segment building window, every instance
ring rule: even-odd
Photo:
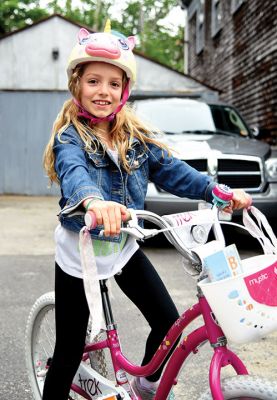
[[[213,38],[218,32],[219,32],[222,27],[222,4],[220,0],[212,0],[211,8],[212,6],[211,13],[211,34]]]
[[[244,2],[244,0],[232,0],[231,3],[231,13],[234,14]]]
[[[196,19],[196,53],[198,54],[202,51],[204,47],[205,31],[204,26],[205,26],[204,22],[205,18],[205,0],[200,0],[199,2],[199,6],[197,10]]]

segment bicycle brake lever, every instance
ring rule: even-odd
[[[121,233],[126,233],[138,240],[141,240],[150,238],[160,233],[160,230],[156,229],[148,229],[140,227],[138,223],[138,220],[135,209],[129,209],[130,218],[129,218],[127,227],[122,227],[120,230]],[[103,230],[101,231],[100,232],[100,236],[104,234],[104,230]]]
[[[124,232],[129,234],[136,239],[140,239],[141,240],[145,239],[150,238],[156,235],[161,232],[157,229],[148,229],[142,228],[139,226],[129,226],[131,227],[121,228],[121,232]]]

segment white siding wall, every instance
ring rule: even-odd
[[[159,64],[151,61],[143,57],[136,56],[138,71],[138,78],[137,76],[138,83],[136,88],[140,91],[167,91],[183,93],[192,91],[197,93],[199,92],[208,91],[206,87],[198,83],[194,80]]]
[[[0,194],[50,195],[59,193],[54,186],[51,190],[48,187],[48,180],[45,176],[42,164],[42,160],[44,149],[49,139],[53,123],[63,103],[68,97],[68,92],[29,92],[25,91],[17,92],[0,92],[0,137],[1,141],[0,152]]]
[[[6,37],[0,41],[0,90],[67,90],[67,85],[66,66],[68,57],[72,47],[76,43],[79,27],[57,16],[55,16],[24,30]],[[171,91],[175,94],[177,93],[184,94],[192,92],[197,93],[207,93],[214,94],[214,92],[209,90],[205,86],[198,83],[189,77],[185,76],[159,64],[140,56],[136,55],[138,70],[138,79],[134,91],[143,92],[164,92]],[[52,55],[52,51],[57,48],[59,51],[59,59],[53,60]]]
[[[41,23],[0,40],[0,58],[1,62],[0,71],[0,89],[26,90],[67,90],[67,85],[65,67],[72,44],[76,39],[79,29],[80,28],[58,17],[54,17]],[[52,55],[53,48],[59,48],[59,60],[53,60]]]

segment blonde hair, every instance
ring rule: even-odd
[[[75,127],[84,145],[85,152],[96,152],[101,142],[100,138],[95,130],[89,124],[85,124],[78,116],[79,110],[73,99],[69,99],[64,104],[54,123],[49,141],[45,149],[43,160],[43,165],[51,183],[53,182],[60,183],[55,168],[55,155],[53,149],[55,137],[58,136],[58,139],[62,142],[61,136],[65,129],[72,123]],[[126,157],[127,152],[131,147],[131,143],[135,137],[147,148],[147,143],[152,143],[165,150],[170,154],[169,148],[164,144],[159,142],[155,137],[159,130],[155,129],[141,122],[127,103],[116,115],[114,120],[111,123],[111,129],[110,133],[112,142],[117,148],[122,167],[130,174],[130,167]],[[84,65],[78,65],[75,69],[69,81],[68,87],[74,98],[80,101],[80,88],[79,81],[84,70]],[[125,75],[123,78],[123,86],[127,81]]]

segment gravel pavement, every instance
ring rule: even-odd
[[[0,286],[0,400],[31,400],[32,398],[26,375],[24,357],[24,334],[27,317],[31,306],[37,297],[47,291],[52,290],[54,278],[53,273],[54,246],[53,233],[57,223],[58,199],[54,197],[0,196],[0,271],[1,275]],[[180,258],[172,248],[150,248],[146,247],[145,251],[159,271],[166,284],[180,311],[195,302],[195,283],[185,275],[180,267]],[[142,356],[145,339],[148,333],[148,328],[140,314],[112,282],[114,313],[119,326],[123,349],[129,359],[138,363]],[[267,337],[258,343],[240,346],[232,346],[239,354],[248,366],[251,373],[265,375],[272,378],[277,377],[277,333]],[[210,350],[207,345],[189,362],[185,375],[182,371],[180,382],[176,389],[176,400],[198,400],[199,396],[207,381],[207,372]],[[249,247],[242,252],[245,257],[256,254],[256,248]],[[132,340],[127,340],[125,333],[132,332]],[[227,367],[226,374],[232,373]]]

